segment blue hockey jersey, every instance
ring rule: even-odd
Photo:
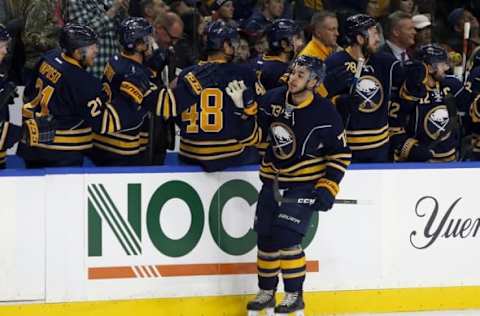
[[[124,131],[102,134],[94,133],[93,138],[93,148],[90,155],[94,163],[98,165],[137,165],[145,163],[144,154],[148,141],[148,119],[147,114],[149,110],[153,111],[158,98],[158,88],[151,79],[156,79],[156,73],[126,54],[120,54],[112,57],[107,64],[105,68],[102,80],[103,87],[111,99],[124,98],[130,99],[132,108],[137,110],[136,115],[131,118],[137,120],[136,125],[132,128]],[[136,86],[136,83],[129,80],[128,76],[134,74],[139,77],[143,77],[145,81],[150,81],[150,89],[144,93]]]
[[[165,119],[174,118],[180,130],[180,157],[188,162],[201,165],[206,171],[214,171],[241,164],[258,162],[259,158],[254,145],[258,143],[261,136],[256,119],[257,103],[246,104],[244,110],[238,109],[226,92],[227,84],[234,80],[243,80],[249,89],[255,90],[255,75],[253,71],[242,65],[227,63],[220,61],[215,61],[200,64],[186,69],[179,75],[177,86],[170,97],[166,97],[163,103],[162,114]]]
[[[280,187],[285,188],[299,185],[312,184],[312,186],[324,186],[330,189],[337,188],[351,160],[351,152],[347,145],[345,132],[341,118],[329,100],[312,93],[302,104],[296,106],[291,103],[287,87],[281,87],[270,91],[263,97],[260,105],[259,118],[262,129],[268,131],[269,145],[260,167],[260,177],[263,182],[271,182],[277,175]],[[335,196],[337,192],[331,192]]]
[[[430,162],[446,162],[455,161],[458,156],[459,140],[459,129],[452,129],[449,132],[450,121],[456,119],[456,117],[451,117],[444,98],[449,94],[455,99],[457,109],[467,106],[462,102],[468,102],[468,97],[464,93],[464,88],[460,81],[453,77],[448,77],[440,82],[437,81],[435,87],[431,87],[425,86],[426,90],[426,96],[419,99],[410,95],[404,84],[400,92],[401,101],[400,106],[395,116],[391,118],[392,127],[396,128],[397,132],[392,137],[392,144],[395,148],[395,160],[400,161],[410,161],[410,152],[413,146],[423,146],[430,148],[432,144],[439,143],[432,149],[434,153]],[[441,141],[436,140],[441,136]]]
[[[22,109],[23,121],[49,116],[53,117],[54,140],[50,143],[41,143],[31,146],[27,144],[24,138],[19,145],[19,154],[27,161],[45,162],[45,165],[62,165],[81,164],[83,160],[83,154],[92,147],[92,131],[101,134],[132,128],[137,124],[137,112],[125,98],[117,98],[113,100],[114,106],[109,102],[109,98],[102,88],[102,82],[90,74],[74,59],[56,50],[45,54],[36,66],[37,78],[25,89],[25,96],[26,102]]]
[[[338,105],[341,96],[352,94],[356,96],[354,104],[349,104],[337,107],[345,123],[348,144],[352,151],[352,160],[356,162],[384,162],[389,160],[389,132],[388,115],[390,100],[395,99],[393,88],[401,85],[394,80],[401,81],[403,76],[400,62],[396,61],[392,56],[382,53],[374,54],[367,59],[362,69],[360,77],[352,89],[357,62],[347,50],[332,54],[326,61],[327,69],[327,76],[323,85],[328,93],[328,98]],[[339,74],[343,74],[343,78],[339,79]]]
[[[8,90],[7,86],[8,84],[5,79],[1,78],[0,81],[0,168],[5,168],[6,162],[6,153],[7,149],[11,147],[20,140],[21,132],[21,128],[18,126],[9,122],[9,111],[8,104],[13,101],[13,97],[7,92]]]
[[[281,86],[285,84],[287,80],[287,74],[289,66],[289,63],[284,61],[280,57],[276,56],[263,55],[263,56],[257,58],[256,65],[255,64],[256,70],[257,80],[267,91]]]

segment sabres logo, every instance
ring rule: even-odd
[[[359,110],[362,112],[369,113],[377,111],[383,103],[384,95],[383,89],[381,84],[378,79],[372,76],[362,76],[359,80],[356,86],[356,93],[361,97],[362,101],[359,106]]]
[[[292,130],[286,124],[276,122],[272,124],[270,129],[272,142],[272,149],[275,156],[279,159],[283,160],[291,158],[294,154],[296,150],[296,139]]]
[[[432,140],[436,140],[441,134],[445,133],[450,120],[448,111],[446,105],[441,105],[435,107],[429,111],[425,117],[424,122],[424,128],[427,134]],[[442,140],[447,139],[450,135],[450,131],[443,136]]]

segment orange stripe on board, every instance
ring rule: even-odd
[[[256,263],[214,263],[212,264],[193,264],[171,265],[157,265],[155,266],[161,277],[199,276],[212,275],[224,275],[247,274],[256,274],[257,270]],[[135,278],[137,277],[131,267],[112,267],[90,268],[88,270],[88,279],[105,279],[128,278]],[[307,272],[319,272],[319,261],[307,261]],[[147,274],[146,277],[152,277]],[[153,277],[157,277],[155,274]]]
[[[88,268],[88,279],[109,279],[132,278],[136,278],[135,274],[131,267],[106,267]]]
[[[256,274],[256,263],[231,263],[229,264],[196,264],[174,265],[158,265],[156,266],[161,275],[165,277],[178,276],[188,276],[211,275],[218,275],[241,274]]]
[[[307,272],[319,272],[319,261],[308,261],[307,260],[306,265]]]

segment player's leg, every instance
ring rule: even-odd
[[[290,313],[295,312],[297,316],[303,315],[304,306],[303,295],[303,285],[306,274],[306,261],[305,254],[302,248],[301,243],[303,235],[290,229],[277,226],[273,228],[273,238],[275,238],[280,247],[280,265],[285,293],[283,300],[275,307],[275,315],[286,315]]]
[[[279,279],[278,275],[280,271],[280,252],[275,243],[270,236],[258,235],[257,240],[257,270],[259,291],[254,299],[247,304],[247,309],[252,316],[257,315],[257,314],[251,312],[266,310],[267,314],[273,316],[273,313],[276,302],[275,301],[275,295]]]
[[[255,229],[257,233],[257,267],[259,291],[254,299],[247,304],[248,316],[256,316],[261,310],[266,310],[268,316],[273,316],[273,310],[275,306],[275,294],[278,282],[278,275],[280,271],[280,253],[275,242],[271,237],[271,224],[278,206],[274,201],[272,188],[264,185],[259,196],[255,218]]]
[[[282,301],[276,306],[275,311],[276,315],[288,314],[294,312],[298,315],[303,315],[304,306],[303,295],[303,285],[306,274],[306,261],[305,254],[301,245],[302,240],[308,229],[311,217],[314,211],[309,204],[283,204],[280,206],[273,222],[272,233],[272,237],[276,242],[280,251],[280,264],[285,291],[285,295]],[[293,200],[303,198],[311,191],[311,188],[301,188],[291,189],[285,192],[284,196],[289,199]]]

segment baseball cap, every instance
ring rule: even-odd
[[[431,26],[431,23],[428,17],[424,15],[419,14],[412,17],[412,20],[414,24],[415,29],[420,30],[425,28]]]

